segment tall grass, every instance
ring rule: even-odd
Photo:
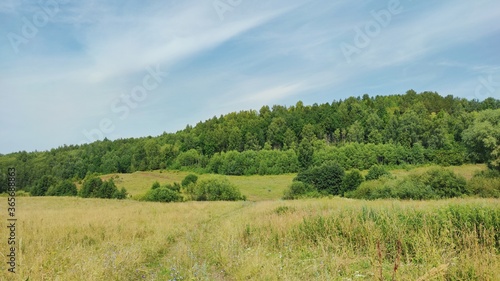
[[[18,198],[19,218],[18,240],[21,244],[19,251],[19,271],[13,280],[75,280],[431,280],[495,280],[500,274],[500,201],[496,199],[454,199],[439,201],[364,201],[335,198],[290,201],[236,202],[194,202],[165,204],[144,202],[70,198],[24,198]],[[0,280],[9,280],[5,265],[1,264]]]

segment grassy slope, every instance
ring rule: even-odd
[[[242,194],[247,195],[247,200],[252,201],[273,200],[280,199],[283,195],[285,189],[292,181],[296,174],[287,174],[285,175],[259,176],[260,175],[250,176],[228,176],[227,178],[233,183],[240,188]],[[152,184],[157,181],[163,184],[176,182],[180,183],[189,172],[179,171],[155,171],[151,172],[137,172],[130,174],[113,174],[102,176],[103,179],[106,180],[113,177],[118,188],[125,187],[129,193],[133,196],[141,195],[146,193],[150,189]],[[200,180],[214,176],[209,174],[198,175]]]
[[[227,176],[230,181],[240,188],[242,194],[246,195],[249,201],[278,200],[283,196],[284,191],[290,184],[295,176],[295,174],[288,174],[284,175],[260,176],[259,175],[251,176]],[[178,171],[154,171],[152,172],[137,172],[130,174],[112,174],[101,177],[106,180],[113,177],[118,188],[125,187],[132,196],[144,195],[154,182],[158,180],[161,184],[179,182],[190,172]],[[486,165],[468,165],[447,167],[446,169],[450,169],[468,179],[472,177],[475,172],[486,169]],[[410,171],[403,169],[392,170],[391,173],[397,177],[404,177],[412,173],[422,173],[430,169],[439,166],[427,166],[412,169]],[[198,176],[202,179],[214,176],[207,174]],[[362,172],[366,174],[367,170]]]
[[[443,275],[447,274],[447,280],[491,280],[500,275],[500,257],[492,229],[467,230],[455,225],[456,221],[451,213],[445,212],[438,216],[437,209],[455,205],[496,210],[496,225],[500,224],[500,199],[457,199],[437,201],[366,201],[337,198],[289,201],[233,202],[193,202],[165,204],[148,202],[48,197],[42,198],[24,197],[18,199],[18,272],[13,280],[64,280],[376,280],[381,270],[385,280],[391,280],[395,261],[400,257],[396,280],[416,280],[420,277],[435,275],[435,280],[444,280]],[[9,280],[5,262],[0,265],[0,280]],[[399,256],[395,247],[397,240],[402,240],[402,251]],[[425,214],[423,221],[418,215]]]

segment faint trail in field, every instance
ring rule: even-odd
[[[185,243],[191,247],[201,242],[197,241],[202,237],[204,233],[211,233],[211,229],[217,228],[222,220],[229,218],[241,212],[244,210],[256,205],[256,202],[252,201],[244,201],[227,211],[218,214],[210,215],[209,218],[193,223],[193,226],[185,230],[181,235],[184,239],[179,239],[174,242],[169,244],[165,252],[159,259],[172,256],[171,251],[177,247],[182,243]],[[222,274],[222,268],[216,265],[210,264],[209,276],[207,280],[234,280]],[[196,251],[192,251],[191,253],[196,262],[201,264],[205,262],[205,257],[197,255]]]
[[[238,212],[248,207],[254,206],[257,203],[253,201],[244,201],[239,207],[229,211],[213,217],[199,223],[199,225],[201,224],[205,224],[209,223],[211,224],[214,222],[223,218],[229,217]]]
[[[222,220],[227,219],[237,214],[242,212],[244,210],[256,205],[256,202],[252,201],[244,201],[241,205],[236,208],[218,215],[217,215],[199,223],[198,224],[199,227],[197,229],[202,235],[203,237],[203,233],[211,233],[213,228],[218,228]],[[223,267],[217,265],[211,264],[212,267],[210,271],[210,280],[231,281],[236,280],[225,275],[224,272]],[[196,255],[196,259],[200,261],[204,261],[204,257]],[[197,236],[192,238],[197,239]]]

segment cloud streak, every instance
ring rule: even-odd
[[[146,133],[153,135],[184,128],[187,123],[194,124],[212,116],[243,109],[256,109],[265,104],[293,104],[299,99],[309,103],[328,102],[353,95],[401,93],[411,88],[418,91],[429,90],[469,97],[478,85],[478,77],[500,77],[500,56],[496,51],[500,45],[500,4],[491,0],[471,2],[442,1],[433,4],[401,0],[402,12],[392,17],[389,25],[381,29],[379,34],[348,63],[341,51],[340,44],[353,41],[356,29],[373,20],[372,12],[387,8],[389,2],[368,1],[360,5],[347,1],[326,2],[322,1],[282,0],[259,3],[245,0],[225,14],[222,22],[211,1],[150,1],[143,3],[132,1],[60,1],[60,11],[27,43],[20,46],[18,54],[14,53],[6,34],[20,31],[23,24],[22,17],[30,18],[39,7],[38,0],[20,1],[7,0],[0,3],[0,103],[11,105],[0,112],[0,134],[4,136],[0,142],[0,153],[22,150],[47,149],[64,144],[77,143],[82,139],[81,130],[94,128],[103,117],[116,120],[116,130],[110,137],[139,137]],[[124,122],[110,109],[112,102],[141,82],[147,67],[157,65],[170,74]]]

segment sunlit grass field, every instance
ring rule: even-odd
[[[500,274],[500,199],[460,199],[421,202],[411,201],[366,201],[338,198],[289,201],[231,202],[194,202],[163,204],[125,200],[110,200],[48,197],[44,198],[18,197],[18,271],[16,275],[7,274],[6,264],[1,262],[0,280],[381,280],[435,280],[496,280]],[[2,228],[2,236],[6,236],[6,230]]]
[[[285,190],[291,183],[296,174],[284,174],[286,175],[250,176],[227,176],[227,178],[239,188],[249,201],[278,200],[282,198]],[[112,177],[119,189],[124,187],[133,198],[138,198],[149,190],[154,182],[157,181],[163,184],[178,182],[180,183],[190,172],[182,171],[164,171],[141,172],[137,172],[129,174],[110,174],[101,177],[106,180]],[[478,171],[487,170],[486,165],[481,164],[475,165],[470,164],[468,165],[445,167],[451,170],[469,180]],[[396,169],[390,171],[393,176],[397,178],[402,178],[412,174],[420,174],[431,169],[439,166],[434,165],[432,166],[419,167],[410,169]],[[200,180],[214,176],[209,174],[198,175]],[[361,171],[365,176],[367,171]]]
[[[387,200],[368,201],[339,198],[332,198],[286,201],[280,199],[295,175],[227,177],[247,196],[248,201],[230,202],[203,202],[157,203],[128,200],[85,199],[74,197],[17,197],[17,271],[15,275],[8,273],[6,262],[0,263],[0,280],[344,280],[497,280],[500,275],[500,199],[480,199],[468,198],[432,201],[409,201]],[[139,197],[149,189],[154,181],[165,183],[181,182],[188,172],[174,171],[156,171],[106,175],[102,179],[113,178],[119,188],[124,187],[135,197]],[[465,165],[448,168],[468,179],[477,171],[486,169],[485,165]],[[402,169],[390,171],[397,178],[424,172],[433,167],[420,167],[412,170]],[[7,245],[0,245],[0,255],[6,261]],[[1,227],[0,237],[8,237],[7,228]],[[202,180],[214,175],[198,175]]]
[[[227,176],[230,182],[236,185],[247,198],[250,201],[277,200],[283,197],[285,189],[289,186],[296,174],[284,174],[286,175],[250,176]],[[113,174],[102,176],[102,179],[106,180],[110,178],[113,178],[118,188],[124,187],[133,198],[137,198],[147,192],[156,180],[162,184],[178,182],[179,183],[190,173],[183,171],[154,171],[152,172],[139,172],[128,174]],[[200,180],[215,176],[210,174],[198,175]]]

